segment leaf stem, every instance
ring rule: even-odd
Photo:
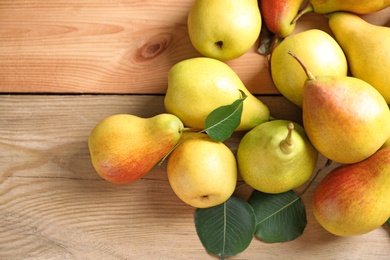
[[[326,163],[319,169],[318,169],[316,173],[312,179],[301,193],[298,197],[299,198],[301,198],[306,191],[307,191],[314,181],[318,176],[320,172],[321,172],[331,165],[332,164],[332,160],[328,159],[327,159]]]
[[[197,132],[202,131],[202,129],[194,128],[185,127],[180,131],[183,132]]]
[[[172,152],[180,145],[187,140],[197,135],[206,131],[207,130],[199,130],[199,131],[192,134],[183,139],[182,139],[171,148],[166,155],[162,158],[158,164],[158,166],[162,166],[161,165]],[[187,128],[190,129],[192,128]]]
[[[221,260],[223,260],[225,257],[226,238],[227,230],[227,202],[225,201],[223,205],[224,215],[223,233],[223,243],[221,255]]]

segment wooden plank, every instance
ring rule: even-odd
[[[113,185],[101,179],[93,170],[88,152],[87,141],[90,131],[97,122],[111,114],[130,113],[147,117],[163,112],[163,96],[89,95],[62,96],[0,95],[0,259],[216,259],[206,253],[197,236],[193,220],[194,208],[184,204],[173,194],[166,177],[165,165],[153,169],[145,178],[128,185]],[[308,225],[303,235],[294,241],[286,243],[268,244],[254,239],[248,249],[233,259],[284,259],[288,257],[295,259],[389,259],[389,229],[384,227],[362,236],[343,238],[332,236],[321,228],[313,218],[310,202],[315,185],[302,197],[307,206]],[[300,121],[300,110],[280,96],[274,97],[260,97],[270,108],[275,117]],[[238,133],[227,141],[228,146],[235,152],[242,134]],[[235,193],[245,199],[250,194],[251,189],[245,186]],[[318,166],[323,164],[325,160],[322,156]],[[323,177],[323,173],[315,184]]]
[[[186,24],[187,13],[193,1],[189,0],[182,1],[168,0],[127,1],[109,0],[104,1],[92,0],[80,1],[74,0],[49,1],[45,0],[1,0],[0,8],[0,92],[69,93],[164,93],[167,85],[167,72],[176,62],[199,55],[192,46],[189,40]],[[278,93],[270,78],[267,59],[257,53],[257,43],[248,53],[237,59],[228,62],[241,78],[249,90],[258,94],[273,94]],[[298,23],[297,32],[311,28],[317,28],[329,31],[325,16],[308,13]],[[389,26],[390,8],[376,14],[365,16],[371,22]]]

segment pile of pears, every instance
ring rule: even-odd
[[[389,109],[390,99],[390,75],[387,70],[390,65],[390,28],[371,24],[361,18],[360,14],[372,13],[390,6],[390,1],[350,1],[286,0],[281,7],[277,1],[262,0],[260,8],[268,28],[274,35],[269,54],[270,68],[273,82],[282,95],[302,109],[302,119],[305,132],[311,143],[319,153],[331,160],[341,165],[328,173],[315,190],[313,201],[313,213],[319,224],[332,234],[343,236],[363,234],[382,226],[390,218],[390,113]],[[303,15],[310,12],[326,15],[332,35],[317,29],[312,29],[293,34],[296,24]]]
[[[173,191],[184,203],[197,208],[207,208],[219,205],[229,199],[235,191],[239,177],[255,190],[267,193],[276,194],[295,189],[306,183],[313,175],[320,154],[341,165],[328,173],[315,189],[313,200],[313,213],[319,224],[333,234],[343,236],[367,233],[383,225],[390,216],[390,73],[386,72],[390,65],[390,28],[369,24],[358,15],[375,12],[390,6],[390,1],[327,1],[311,0],[303,7],[304,0],[275,1],[271,0],[251,0],[241,1],[231,0],[217,1],[195,0],[188,14],[188,32],[192,46],[199,52],[199,56],[182,60],[171,67],[167,76],[168,84],[164,100],[165,112],[148,118],[127,114],[112,115],[99,122],[91,131],[88,142],[93,167],[103,179],[116,184],[128,184],[140,179],[165,160],[168,180]],[[276,87],[284,97],[302,109],[302,124],[281,118],[274,118],[271,111],[261,100],[250,92],[235,72],[226,62],[240,57],[249,51],[258,40],[261,29],[265,26],[275,35],[269,58],[272,79]],[[205,130],[205,120],[217,108],[231,104],[242,97],[241,92],[246,95],[239,124],[235,131],[244,133],[235,152],[222,141],[213,140]],[[315,12],[328,17],[333,36],[319,29],[312,29],[294,34],[294,29],[301,16],[309,12]]]

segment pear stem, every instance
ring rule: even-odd
[[[290,51],[288,51],[288,54],[295,58],[299,63],[302,67],[309,80],[314,80],[315,78],[315,77],[312,73],[306,66],[301,59],[292,52]]]
[[[290,122],[287,127],[288,131],[288,133],[285,139],[280,142],[280,147],[282,151],[286,154],[290,154],[293,150],[294,143],[293,142],[292,137],[292,133],[294,129],[294,124]]]
[[[269,54],[270,52],[270,59],[274,50],[283,39],[284,38],[281,38],[275,34],[272,39],[271,46],[270,44],[270,49]]]
[[[295,24],[299,18],[303,16],[304,14],[309,13],[314,11],[314,9],[312,5],[311,5],[309,1],[306,6],[304,6],[302,10],[300,10],[296,16],[291,22],[291,24]]]

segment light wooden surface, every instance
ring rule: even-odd
[[[58,1],[36,0],[0,0],[0,88],[1,92],[114,93],[164,93],[166,89],[166,74],[173,64],[184,59],[199,55],[190,44],[186,24],[187,13],[193,1],[161,0],[136,1],[112,0],[64,0]],[[251,93],[267,94],[278,93],[271,80],[269,74],[267,59],[256,52],[257,43],[249,52],[238,59],[228,62],[241,78]],[[322,29],[329,32],[326,18],[321,15],[309,14],[304,16],[298,21],[296,32],[313,28]],[[372,23],[390,26],[390,8],[364,17]]]
[[[119,186],[104,181],[95,172],[91,165],[87,144],[89,133],[97,122],[111,114],[126,113],[147,117],[163,112],[163,95],[166,89],[167,72],[174,63],[187,58],[199,56],[190,44],[186,28],[186,15],[193,1],[157,0],[138,1],[132,0],[57,0],[0,0],[0,259],[216,259],[206,253],[196,234],[193,219],[194,208],[183,203],[173,194],[166,177],[165,165],[155,168],[144,178],[132,184]],[[303,197],[307,210],[309,224],[301,237],[289,243],[267,244],[255,239],[247,250],[231,259],[390,259],[390,229],[385,226],[365,235],[345,238],[336,237],[323,230],[313,218],[310,202],[315,186],[325,173],[323,173]],[[228,63],[239,75],[248,89],[268,105],[274,117],[301,122],[300,110],[282,97],[267,94],[278,94],[270,79],[266,59],[256,53],[256,44],[247,54]],[[296,32],[317,27],[329,32],[325,17],[310,13],[300,20]],[[363,17],[374,24],[390,26],[390,8]],[[235,152],[243,133],[237,133],[225,143]],[[246,199],[252,190],[244,185],[235,195]],[[325,158],[320,157],[319,166],[325,163]]]
[[[87,145],[87,140],[92,127],[103,118],[116,113],[130,113],[145,117],[163,112],[163,96],[108,95],[90,96],[0,95],[0,259],[215,259],[206,253],[196,234],[193,218],[194,209],[181,202],[172,191],[166,177],[165,165],[155,168],[144,178],[132,184],[119,186],[104,181],[97,175],[91,165]],[[317,181],[303,197],[307,207],[308,225],[303,235],[294,241],[285,243],[267,244],[255,239],[247,250],[232,259],[335,259],[390,259],[390,229],[384,226],[366,235],[346,238],[335,237],[323,230],[313,218],[310,200]],[[260,97],[273,111],[274,117],[300,121],[300,111],[282,97]],[[235,152],[242,134],[236,134],[226,143]],[[242,198],[247,198],[251,190],[246,185],[236,192]],[[325,161],[321,158],[318,165],[323,165]],[[320,175],[319,180],[324,176],[325,172]]]

